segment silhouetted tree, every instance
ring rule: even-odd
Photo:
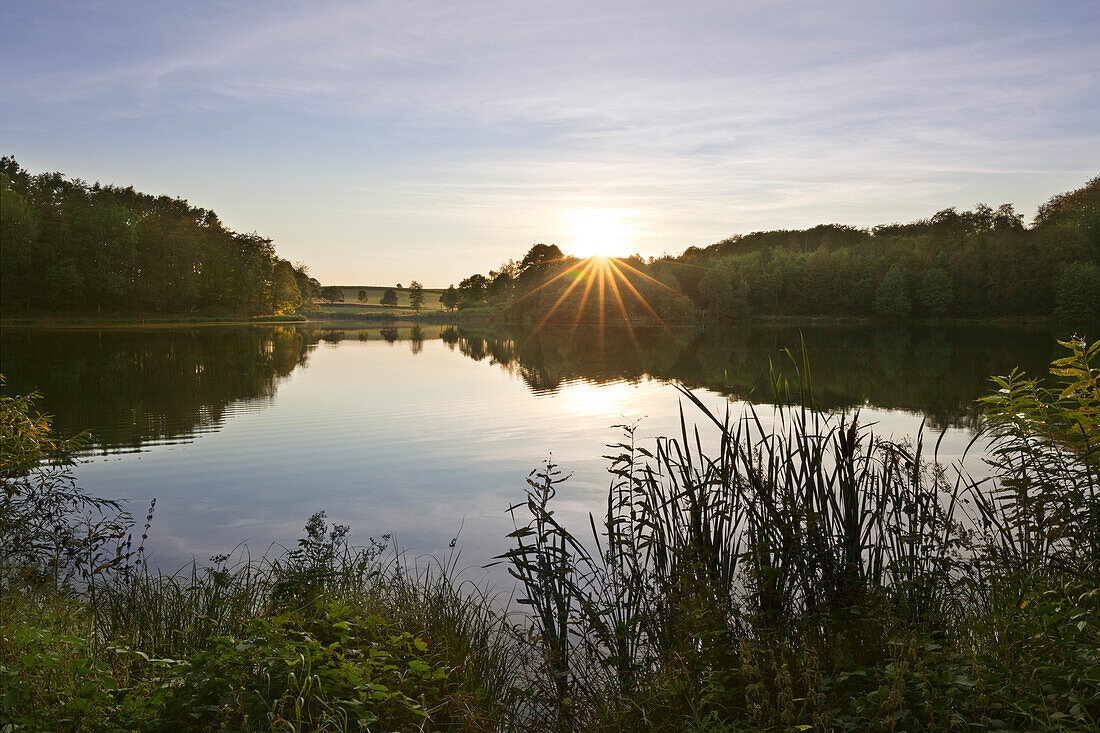
[[[343,288],[338,286],[327,286],[322,288],[321,293],[321,297],[326,301],[330,303],[341,303],[345,301],[345,297]]]
[[[396,307],[398,302],[396,290],[387,287],[380,301],[382,306]]]
[[[283,259],[276,263],[273,274],[272,297],[272,312],[277,315],[286,315],[295,313],[302,302],[301,294],[296,281],[294,270],[291,264]]]
[[[458,288],[462,302],[475,302],[484,300],[486,288],[488,284],[487,278],[483,275],[479,274],[475,274],[461,281]]]
[[[447,288],[447,290],[440,295],[440,300],[444,307],[449,310],[453,310],[457,307],[459,300],[459,291],[452,285]]]
[[[409,297],[410,305],[418,312],[420,311],[423,304],[424,298],[423,285],[415,280],[410,283],[409,290]]]

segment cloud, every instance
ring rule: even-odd
[[[1094,4],[894,3],[518,2],[406,0],[366,3],[123,5],[49,7],[38,16],[10,19],[2,53],[19,71],[0,80],[0,97],[13,112],[2,129],[17,142],[40,128],[95,144],[97,132],[126,121],[155,141],[172,129],[174,144],[208,152],[212,174],[231,176],[266,156],[311,160],[294,170],[319,192],[317,208],[276,217],[277,238],[304,242],[307,215],[347,222],[345,229],[325,228],[345,248],[365,238],[422,248],[449,231],[458,247],[521,248],[533,228],[555,235],[564,211],[591,206],[642,211],[638,229],[655,234],[639,245],[673,250],[755,228],[805,225],[838,219],[861,225],[928,214],[939,208],[1007,195],[1027,209],[1068,182],[1082,182],[1100,166],[1099,98],[1095,44],[1100,12]],[[156,161],[163,152],[134,150]]]

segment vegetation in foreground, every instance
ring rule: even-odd
[[[1100,722],[1100,498],[1100,346],[1073,340],[1070,355],[1053,363],[1056,390],[1016,373],[996,380],[996,391],[983,401],[990,479],[937,464],[918,435],[910,445],[877,439],[853,417],[815,413],[804,363],[798,381],[773,383],[783,402],[770,416],[756,411],[739,420],[701,410],[702,425],[644,447],[629,428],[613,450],[606,516],[580,531],[560,525],[552,512],[560,476],[552,465],[531,474],[526,502],[514,506],[513,548],[502,556],[521,583],[524,619],[504,617],[485,594],[456,584],[451,561],[422,574],[382,558],[379,546],[349,548],[346,529],[312,517],[297,548],[230,566],[223,557],[183,575],[166,576],[148,571],[130,518],[115,505],[88,498],[74,486],[68,468],[76,443],[57,440],[29,397],[3,397],[3,499],[0,529],[3,569],[2,711],[10,730],[211,729],[252,730],[444,729],[615,730],[1094,730]]]

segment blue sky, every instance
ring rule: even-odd
[[[1100,2],[594,2],[200,2],[0,2],[0,152],[15,155],[24,166],[175,195],[216,211],[234,229],[272,236],[282,257],[306,262],[323,283],[381,284],[418,279],[430,286],[444,285],[522,254],[536,241],[582,251],[605,239],[619,250],[653,255],[711,243],[735,233],[836,222],[860,226],[925,217],[944,207],[1011,202],[1029,216],[1049,195],[1080,186],[1100,169]]]

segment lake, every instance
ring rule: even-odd
[[[76,471],[80,485],[93,495],[130,500],[129,508],[140,521],[152,497],[158,502],[148,546],[155,564],[168,570],[246,545],[255,555],[274,542],[293,544],[309,514],[324,508],[332,521],[351,525],[355,541],[387,534],[410,554],[444,556],[457,536],[461,566],[479,568],[508,547],[512,521],[505,510],[523,499],[527,475],[549,458],[571,477],[559,490],[559,514],[579,529],[589,511],[601,512],[608,481],[605,445],[621,438],[620,424],[638,422],[642,439],[679,432],[680,383],[716,409],[740,412],[749,400],[769,412],[771,371],[795,372],[785,349],[809,353],[816,404],[823,410],[855,410],[883,436],[912,436],[923,422],[943,437],[939,453],[945,460],[960,457],[973,436],[974,400],[989,390],[989,376],[1018,367],[1039,375],[1060,352],[1053,334],[1043,329],[974,327],[748,326],[725,330],[550,328],[537,332],[499,326],[415,326],[331,327],[304,325],[70,329],[4,328],[0,364],[8,393],[43,392],[41,407],[64,435],[88,429],[94,441]],[[698,415],[685,405],[689,422]]]

